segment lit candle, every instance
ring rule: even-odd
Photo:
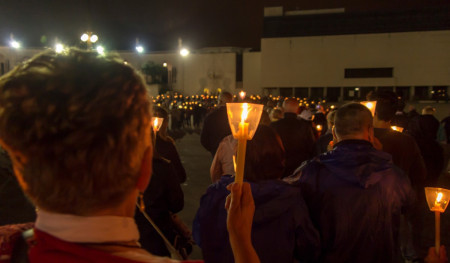
[[[360,103],[362,104],[368,108],[371,111],[372,115],[373,116],[374,116],[376,105],[377,102],[375,101],[364,101]]]
[[[227,103],[227,111],[228,119],[233,136],[237,141],[237,151],[235,163],[235,182],[239,183],[243,183],[246,148],[247,140],[251,140],[257,129],[261,116],[263,109],[263,104],[237,103]]]
[[[318,136],[322,135],[321,134],[322,129],[322,125],[316,125],[316,129],[318,133]]]
[[[242,107],[241,122],[239,123],[238,138],[238,145],[237,158],[236,171],[235,182],[240,183],[244,182],[243,181],[245,161],[246,147],[246,146],[248,135],[248,128],[249,124],[246,122],[248,115],[248,104],[243,102]]]
[[[437,195],[435,203],[435,244],[436,254],[439,255],[440,241],[440,213],[441,207],[440,203],[442,199],[443,195],[440,191]]]
[[[246,92],[242,91],[239,93],[239,95],[242,101],[243,99],[244,101],[246,94]]]
[[[449,202],[450,194],[450,190],[439,188],[426,187],[425,190],[427,202],[430,210],[435,213],[435,247],[437,255],[439,256],[440,238],[440,213],[445,212]]]
[[[404,128],[402,127],[395,126],[391,126],[391,129],[395,131],[402,132]]]

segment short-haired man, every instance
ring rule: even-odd
[[[408,178],[396,167],[392,163],[391,156],[374,148],[371,143],[374,139],[371,113],[365,106],[355,103],[343,105],[336,113],[333,134],[337,143],[332,151],[318,156],[298,169],[293,177],[287,179],[300,185],[313,222],[320,233],[322,249],[321,262],[393,262],[397,260],[399,255],[398,234],[399,220],[402,209],[406,206],[411,194],[411,188]]]
[[[231,131],[228,120],[226,104],[232,102],[233,98],[232,94],[228,92],[222,92],[218,98],[218,108],[213,111],[209,114],[206,117],[203,124],[203,128],[201,134],[201,143],[205,149],[209,151],[214,158],[215,154],[219,145],[223,138],[231,134]]]
[[[299,166],[305,161],[313,157],[314,151],[314,145],[315,139],[311,123],[297,118],[297,111],[299,107],[298,101],[294,98],[288,98],[283,102],[284,118],[270,124],[273,127],[280,137],[284,146],[286,155],[286,169],[283,177],[291,175],[295,170]]]

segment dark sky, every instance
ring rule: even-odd
[[[136,38],[149,50],[164,50],[177,48],[177,37],[183,37],[183,43],[194,48],[213,46],[231,46],[258,47],[262,28],[263,10],[261,2],[257,0],[226,0],[222,1],[206,0],[101,0],[94,1],[84,0],[0,0],[0,35],[4,43],[9,37],[10,33],[14,34],[15,38],[20,39],[26,46],[39,46],[41,35],[46,35],[48,40],[52,42],[57,37],[69,44],[77,44],[83,31],[90,30],[97,33],[105,46],[115,49],[130,49],[134,47]]]
[[[284,5],[286,9],[304,9],[344,7],[350,12],[423,8],[427,6],[449,5],[449,0],[291,0],[105,0],[0,0],[0,44],[6,44],[11,33],[26,46],[41,46],[40,39],[43,34],[47,37],[48,45],[53,45],[56,36],[66,44],[75,45],[79,44],[79,37],[84,31],[91,30],[98,34],[103,45],[110,49],[133,49],[137,37],[148,51],[169,50],[177,48],[177,38],[182,36],[184,44],[192,48],[198,48],[216,46],[233,46],[259,48],[263,25],[263,6],[271,6]]]

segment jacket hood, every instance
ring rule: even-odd
[[[253,222],[255,224],[263,224],[276,218],[277,218],[287,211],[298,202],[301,197],[300,188],[297,186],[290,185],[280,180],[265,180],[267,181],[255,182],[247,182],[251,184],[252,193],[256,207]],[[218,183],[225,187],[234,181],[235,178],[227,175],[222,177]]]
[[[332,151],[323,154],[318,157],[320,163],[323,165],[335,175],[346,181],[359,185],[364,188],[366,188],[380,181],[384,174],[389,172],[393,165],[391,155],[389,154],[375,149],[370,142],[361,140],[346,140],[338,143]]]

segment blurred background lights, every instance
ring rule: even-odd
[[[89,38],[88,34],[85,33],[81,36],[81,40],[84,42],[86,42]]]
[[[167,63],[165,61],[163,64],[163,67],[167,67]]]
[[[55,52],[58,53],[62,53],[64,50],[64,46],[61,44],[59,43],[55,45]]]
[[[143,53],[144,52],[144,48],[143,47],[139,45],[140,46],[136,46],[136,51],[139,53]]]
[[[18,49],[21,47],[21,43],[17,41],[13,40],[10,42],[10,46],[13,48]]]
[[[184,57],[189,55],[190,53],[190,51],[188,49],[184,48],[183,47],[180,51],[180,55]]]
[[[90,39],[91,42],[94,43],[98,41],[98,36],[94,34],[94,35],[91,36]]]
[[[105,50],[104,51],[104,47],[100,46],[97,46],[96,48],[97,52],[101,55],[103,55]]]

